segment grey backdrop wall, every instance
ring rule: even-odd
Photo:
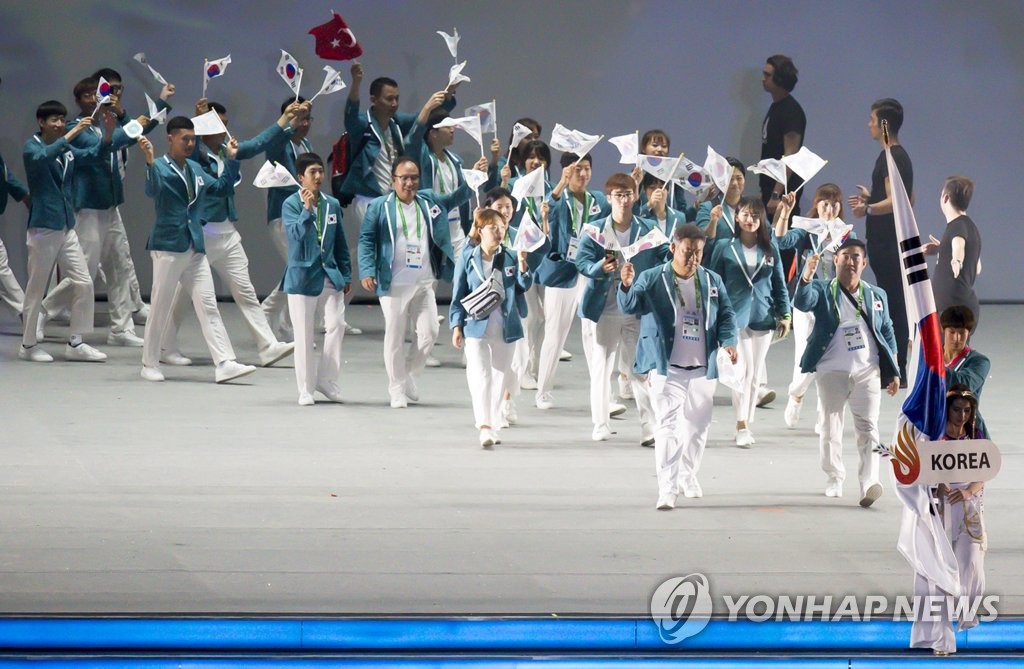
[[[972,176],[978,185],[971,213],[984,235],[983,272],[977,286],[983,300],[1024,300],[1018,255],[1024,241],[1018,222],[1019,160],[1024,153],[1024,41],[1019,40],[1024,5],[1013,0],[973,2],[820,2],[518,1],[451,0],[350,2],[257,0],[250,2],[8,0],[0,12],[1,150],[15,175],[24,176],[20,156],[23,143],[35,130],[34,107],[41,101],[56,97],[72,108],[74,82],[103,65],[121,70],[126,82],[125,104],[134,115],[145,111],[143,89],[155,97],[158,86],[131,55],[144,50],[153,66],[179,87],[174,109],[189,116],[200,93],[203,58],[233,57],[226,75],[210,83],[209,96],[227,105],[234,134],[247,138],[271,123],[288,91],[274,70],[282,47],[306,69],[303,93],[314,94],[323,78],[308,29],[340,11],[365,49],[366,82],[385,74],[400,81],[403,111],[416,111],[429,94],[444,86],[451,59],[436,30],[457,27],[462,37],[458,50],[473,81],[459,89],[458,109],[496,98],[500,136],[505,142],[514,119],[527,114],[543,122],[545,140],[556,121],[588,132],[614,135],[661,126],[671,134],[673,147],[702,163],[707,143],[752,165],[759,157],[760,123],[770,101],[759,85],[764,58],[779,51],[793,57],[801,77],[794,93],[809,117],[805,144],[830,161],[811,186],[833,180],[847,193],[868,182],[879,149],[865,130],[871,101],[896,96],[907,109],[901,139],[914,160],[917,216],[923,233],[940,235],[943,224],[937,197],[945,176],[956,173]],[[249,185],[262,160],[245,163],[238,200],[242,230],[257,291],[267,293],[283,269],[266,232],[264,194]],[[143,291],[148,293],[151,266],[144,247],[153,212],[143,192],[143,160],[136,151],[127,175],[127,203],[123,210]],[[341,130],[345,91],[317,100],[311,140],[324,155]],[[0,229],[16,272],[23,280],[25,208],[14,205],[0,219]],[[595,187],[617,168],[615,148],[605,143],[595,150]],[[471,159],[476,146],[463,135],[455,146]],[[167,146],[161,129],[154,136],[159,152]],[[350,246],[357,239],[349,225]]]

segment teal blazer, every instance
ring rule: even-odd
[[[7,206],[8,195],[17,201],[22,201],[29,191],[9,171],[3,159],[2,155],[0,155],[0,214],[3,214]]]
[[[667,375],[675,334],[677,300],[673,286],[674,278],[671,261],[638,274],[628,291],[620,287],[617,298],[620,309],[625,313],[639,316],[641,321],[634,372],[641,374],[653,370],[662,375]],[[699,266],[696,274],[702,297],[706,344],[707,378],[716,379],[718,375],[716,355],[719,347],[735,346],[737,342],[737,330],[730,298],[720,276]]]
[[[795,228],[790,228],[785,235],[776,237],[780,251],[794,250],[797,264],[795,275],[797,279],[794,294],[806,285],[798,277],[802,277],[807,255],[819,252],[815,246],[818,235],[813,235],[806,230]],[[835,272],[832,260],[834,254],[822,255],[818,268],[822,270],[827,279],[834,278]],[[852,229],[843,239],[858,237]]]
[[[192,176],[192,196],[190,200],[185,180],[186,176],[168,156],[164,155],[154,160],[153,164],[148,166],[145,188],[146,195],[154,200],[156,217],[146,248],[152,250],[185,253],[191,245],[198,253],[205,253],[201,217],[202,209],[200,203],[208,192],[217,195],[231,192],[238,177],[239,161],[228,160],[223,173],[218,177],[205,172],[199,163],[186,159],[186,165]]]
[[[56,230],[71,229],[75,226],[74,207],[74,185],[76,169],[82,164],[109,161],[111,146],[110,142],[98,142],[87,148],[80,148],[68,143],[62,136],[49,145],[44,144],[40,134],[35,134],[24,144],[23,158],[29,190],[31,194],[31,203],[28,227]]]
[[[387,195],[377,198],[371,202],[362,221],[358,245],[358,256],[360,279],[373,277],[377,280],[376,295],[387,295],[391,286],[391,267],[394,256],[394,241],[398,224],[397,197],[393,191]],[[416,201],[430,230],[429,241],[429,253],[434,277],[451,281],[455,259],[446,215],[449,209],[469,200],[471,191],[464,182],[454,193],[442,195],[426,190],[418,191]]]
[[[830,289],[834,281],[815,280],[798,290],[794,299],[794,306],[802,311],[813,313],[816,320],[807,341],[807,345],[800,362],[802,372],[807,373],[815,372],[817,365],[833,338],[839,326],[839,309]],[[882,387],[887,386],[892,379],[899,376],[896,360],[896,344],[885,291],[862,280],[865,291],[865,308],[871,331],[877,346]],[[838,290],[836,297],[841,300],[848,299]]]
[[[538,268],[536,278],[541,285],[558,288],[565,288],[573,286],[577,280],[578,270],[574,260],[570,261],[567,256],[571,237],[581,238],[583,224],[606,218],[610,213],[610,207],[603,193],[596,191],[587,191],[584,197],[582,220],[573,225],[570,200],[575,198],[565,189],[558,201],[548,195],[550,238],[551,244],[550,249]]]
[[[585,234],[582,238],[576,260],[578,271],[588,279],[577,312],[580,317],[597,322],[603,312],[609,289],[618,283],[617,278],[618,272],[613,275],[605,272],[602,267],[605,256],[605,250]],[[631,261],[637,274],[669,260],[669,246],[665,244],[656,248],[645,250],[633,257]],[[655,222],[648,219],[642,219],[634,216],[630,225],[629,244],[635,243],[637,239],[653,230]],[[595,223],[604,230],[610,225],[611,219],[610,215],[604,219]]]
[[[387,193],[382,193],[373,172],[373,168],[382,148],[381,139],[385,130],[381,128],[369,108],[362,114],[359,108],[359,102],[346,99],[344,114],[345,129],[349,136],[351,156],[348,172],[342,184],[341,192],[349,196],[381,197]],[[386,131],[392,133],[392,140],[399,156],[405,154],[407,137],[417,124],[418,114],[398,112],[390,121]],[[441,108],[448,112],[454,109],[456,101],[453,95],[442,104]],[[419,157],[413,153],[414,159]]]
[[[124,195],[122,173],[123,165],[122,161],[128,154],[118,155],[125,149],[134,145],[137,141],[127,136],[121,127],[115,129],[111,139],[112,148],[108,159],[103,161],[92,161],[78,166],[74,183],[74,207],[76,211],[82,209],[110,209],[124,203]],[[74,137],[72,143],[76,148],[87,149],[101,142],[102,129],[96,125]],[[143,134],[148,134],[160,124],[152,118],[143,130]],[[67,123],[66,130],[70,130],[80,122],[84,116],[80,115]],[[125,112],[118,120],[122,126],[132,120]],[[157,105],[158,109],[171,109],[164,100],[158,98]]]
[[[766,331],[775,329],[782,317],[790,313],[790,303],[778,246],[772,240],[770,252],[766,254],[760,246],[756,247],[757,265],[750,279],[753,283],[753,287],[748,283],[746,262],[742,242],[736,237],[729,241],[724,240],[715,246],[709,267],[723,279],[736,315],[736,326],[738,330],[748,327],[757,331]]]
[[[351,257],[342,226],[342,210],[338,200],[321,191],[324,231],[322,239],[318,240],[315,214],[304,207],[299,193],[292,194],[282,205],[282,221],[288,243],[288,258],[280,289],[287,294],[318,296],[323,292],[325,276],[337,290],[342,291],[351,281]]]
[[[966,356],[961,357],[955,364],[946,367],[946,384],[947,388],[951,387],[956,384],[965,384],[979,400],[991,366],[990,360],[984,355],[975,350],[971,349]]]
[[[713,241],[725,238],[731,238],[734,236],[735,226],[734,213],[731,208],[726,205],[723,208],[723,214],[717,223],[715,240],[708,240],[708,246],[712,245]],[[714,206],[721,203],[721,198],[717,198],[718,202],[710,201],[706,201],[701,204],[697,211],[696,217],[694,223],[702,230],[706,230],[710,223],[710,213]],[[705,249],[705,260],[706,260],[711,249]]]
[[[669,189],[667,207],[673,211],[683,216],[686,222],[693,222],[697,215],[698,208],[687,202],[686,197],[687,191],[676,182],[670,190]],[[639,195],[634,205],[634,213],[646,217],[655,218],[647,204],[647,200],[646,193],[640,189]]]
[[[201,221],[204,225],[209,222],[230,221],[238,221],[238,216],[234,201],[235,189],[241,182],[241,172],[232,185],[230,192],[216,195],[210,192],[205,193],[201,203]],[[240,142],[236,159],[240,161],[254,157],[286,141],[291,133],[275,123],[251,139]],[[209,174],[218,176],[224,171],[227,160],[222,147],[218,155],[211,151],[208,146],[198,138],[191,158],[202,166]]]
[[[280,164],[296,177],[295,162],[297,155],[314,151],[307,137],[302,139],[297,149],[291,140],[293,132],[290,127],[284,131],[284,137],[279,137],[274,141],[269,143],[264,151],[266,159]],[[268,222],[281,217],[282,205],[285,199],[299,190],[297,186],[267,188],[267,218]],[[241,156],[245,158],[250,156]]]
[[[664,226],[658,219],[652,209],[646,205],[635,205],[633,209],[635,215],[651,220],[670,240],[676,226],[689,222],[685,214],[671,207],[666,206],[666,218]]]
[[[490,275],[484,275],[480,247],[467,245],[468,252],[462,254],[456,263],[453,280],[453,293],[449,313],[449,325],[451,329],[462,327],[464,337],[480,338],[484,336],[490,316],[480,320],[470,318],[461,304],[461,300],[482,284],[485,279],[490,281]],[[500,255],[504,296],[500,309],[503,320],[503,336],[506,343],[513,342],[524,337],[521,319],[527,309],[524,294],[532,285],[532,278],[529,272],[519,273],[517,253],[502,246],[495,258]]]

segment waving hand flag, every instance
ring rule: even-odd
[[[328,94],[342,90],[347,87],[340,73],[330,66],[324,66],[324,70],[326,74],[324,82],[321,88],[317,94],[313,96],[310,101],[314,100],[322,94]]]
[[[290,54],[281,49],[281,56],[277,68],[278,73],[293,92],[297,99],[299,95],[303,70],[299,66],[297,62]]]
[[[363,52],[354,35],[345,22],[337,13],[332,11],[332,20],[317,26],[307,32],[315,37],[315,54],[323,59],[344,61],[358,58]]]
[[[300,186],[295,179],[285,167],[277,163],[267,160],[257,174],[252,184],[258,188],[272,188],[277,187]]]
[[[481,155],[484,155],[483,143],[480,117],[475,115],[458,118],[447,117],[432,127],[436,128],[453,127],[463,130],[468,133],[479,144],[481,151]]]
[[[488,180],[488,176],[486,172],[473,169],[461,169],[462,173],[469,187],[474,191],[478,191],[480,187]]]
[[[514,250],[520,251],[533,252],[540,248],[544,243],[546,239],[546,235],[533,219],[528,208],[524,208],[523,213],[513,246]]]
[[[614,145],[618,150],[620,154],[619,164],[636,165],[638,158],[639,149],[638,142],[638,133],[634,132],[626,135],[611,137],[608,141]]]
[[[791,170],[799,176],[805,183],[815,176],[828,162],[810,150],[804,145],[797,153],[787,156],[783,156],[781,160]]]
[[[582,157],[591,151],[599,142],[604,136],[590,135],[574,129],[570,130],[560,124],[556,123],[552,133],[550,147],[558,151],[575,153],[578,156]]]
[[[705,171],[709,174],[713,183],[721,192],[724,195],[730,183],[732,172],[732,167],[724,157],[719,154],[709,145],[707,148],[707,157],[704,166]]]
[[[227,130],[216,110],[210,109],[209,111],[201,115],[191,118],[193,124],[195,135],[200,136],[226,134]]]
[[[785,185],[787,181],[786,166],[781,160],[769,158],[760,161],[755,165],[747,167],[747,170],[756,174],[762,174],[770,177],[779,183]]]
[[[449,80],[446,88],[449,89],[463,82],[468,82],[472,80],[467,76],[462,74],[462,71],[468,62],[464,60],[460,63],[457,63],[450,68],[449,76]]]
[[[542,167],[538,167],[529,173],[523,176],[518,178],[512,186],[512,195],[517,201],[521,201],[526,197],[544,197],[545,193],[545,186],[544,171]]]
[[[207,85],[210,79],[222,76],[225,72],[228,64],[232,63],[230,54],[223,58],[211,61],[207,60],[204,61],[204,70],[203,97],[206,97]]]
[[[159,109],[156,104],[148,94],[144,93],[145,98],[147,103],[148,115],[150,119],[155,121],[158,123],[166,123],[167,108]]]
[[[168,85],[166,79],[149,64],[144,53],[140,52],[135,54],[133,58],[138,62],[148,68],[155,80],[164,85]]]
[[[457,47],[460,37],[456,28],[453,27],[453,34],[450,35],[440,30],[436,31],[438,35],[442,36],[451,55],[457,61]]]
[[[496,113],[496,100],[489,103],[484,103],[466,108],[464,112],[466,116],[479,116],[481,125],[481,131],[484,133],[492,133],[497,134]]]

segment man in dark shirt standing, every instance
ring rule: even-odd
[[[762,86],[772,97],[773,101],[765,117],[762,127],[762,144],[761,159],[780,159],[784,156],[794,154],[802,148],[806,125],[805,114],[801,106],[791,94],[797,82],[798,71],[790,58],[784,55],[778,54],[768,58],[762,72]],[[801,178],[787,169],[788,182],[787,187],[766,175],[760,175],[760,187],[762,198],[769,215],[773,215],[784,191],[793,192],[802,182]],[[792,215],[799,215],[799,192]]]
[[[937,313],[942,313],[946,308],[954,306],[967,306],[975,317],[972,333],[980,319],[980,303],[974,289],[975,280],[981,269],[981,236],[977,227],[966,213],[974,190],[974,182],[965,176],[951,176],[946,181],[940,196],[940,206],[947,223],[941,241],[932,236],[923,248],[925,255],[938,255],[932,283]]]
[[[888,145],[907,192],[913,205],[913,170],[909,156],[899,142],[898,135],[904,116],[902,105],[896,99],[886,98],[872,104],[868,127],[872,139],[880,143],[883,148],[876,161],[872,174],[872,186],[870,191],[862,185],[857,186],[859,193],[847,199],[853,215],[858,218],[866,216],[866,234],[867,248],[877,285],[886,291],[896,340],[899,372],[902,387],[906,386],[906,369],[910,336],[902,277],[901,258],[893,213],[890,182],[884,147]],[[887,125],[887,134],[882,131],[883,120]]]

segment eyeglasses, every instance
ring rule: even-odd
[[[416,182],[420,180],[420,176],[418,175],[395,175],[394,179],[404,183]]]
[[[631,191],[616,191],[609,194],[612,199],[624,200],[630,200],[634,198],[635,194]]]

